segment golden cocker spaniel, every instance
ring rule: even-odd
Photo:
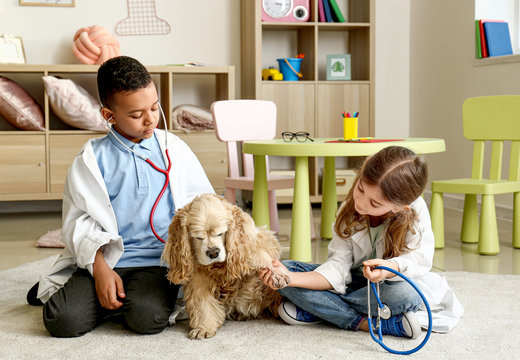
[[[253,219],[238,207],[213,194],[202,194],[176,213],[169,228],[169,237],[163,253],[163,259],[170,265],[168,279],[173,283],[184,285],[184,297],[190,321],[189,338],[200,339],[213,337],[226,319],[237,320],[266,317],[278,317],[277,308],[281,301],[281,295],[263,284],[257,275],[260,268],[268,268],[272,271],[275,287],[285,287],[289,281],[289,274],[281,269],[272,267],[272,261],[280,257],[280,245],[271,231],[256,228]]]

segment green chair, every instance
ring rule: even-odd
[[[498,194],[513,193],[513,244],[514,248],[520,248],[520,96],[512,95],[504,96],[491,96],[468,98],[463,105],[463,129],[465,138],[474,142],[471,178],[436,181],[432,182],[431,216],[436,248],[444,248],[444,230],[443,193],[456,193],[465,194],[465,198],[461,234],[461,241],[467,243],[478,243],[479,254],[492,255],[499,253],[498,233],[495,210],[494,195]],[[511,147],[508,179],[502,179],[501,175],[504,141],[511,141]],[[491,141],[491,159],[488,178],[483,178],[485,141]],[[478,217],[477,195],[481,194],[481,205],[480,224]]]

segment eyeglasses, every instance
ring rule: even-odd
[[[314,141],[313,139],[308,136],[311,135],[307,132],[298,132],[294,133],[285,131],[287,132],[282,132],[282,137],[285,142],[291,142],[295,137],[298,142],[304,142],[307,140]]]

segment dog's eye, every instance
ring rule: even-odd
[[[221,237],[225,234],[223,233],[221,233],[217,235],[217,237]]]
[[[202,241],[205,239],[201,237],[196,237],[197,240]]]

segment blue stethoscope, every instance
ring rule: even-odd
[[[406,281],[415,289],[422,299],[427,310],[429,322],[427,333],[423,341],[416,347],[410,350],[402,351],[395,350],[390,348],[383,343],[382,330],[379,324],[381,318],[386,319],[391,318],[391,312],[387,305],[383,304],[379,296],[379,283],[377,283],[377,291],[376,288],[376,284],[368,280],[368,284],[369,288],[367,292],[368,302],[368,314],[367,318],[369,331],[373,340],[390,353],[402,355],[409,355],[421,349],[429,339],[432,329],[432,315],[430,307],[425,297],[418,287],[407,277],[398,271],[384,266],[378,266],[374,269],[382,269],[393,273]],[[377,327],[378,333],[378,337],[375,336],[371,316],[371,305],[370,287],[374,293],[378,306]]]
[[[164,170],[160,168],[149,159],[143,156],[126,145],[113,130],[112,125],[108,122],[114,117],[107,118],[107,126],[109,130],[114,136],[124,147],[149,164],[157,171],[165,175],[165,182],[151,210],[150,217],[150,223],[151,229],[156,238],[163,243],[166,243],[166,241],[160,237],[160,235],[156,232],[153,221],[154,214],[158,204],[169,184],[169,173],[171,169],[171,162],[168,150],[167,140],[168,136],[168,130],[166,120],[164,113],[160,104],[158,103],[160,111],[164,124],[166,134],[165,135],[165,149],[166,157],[168,161],[168,167]]]

